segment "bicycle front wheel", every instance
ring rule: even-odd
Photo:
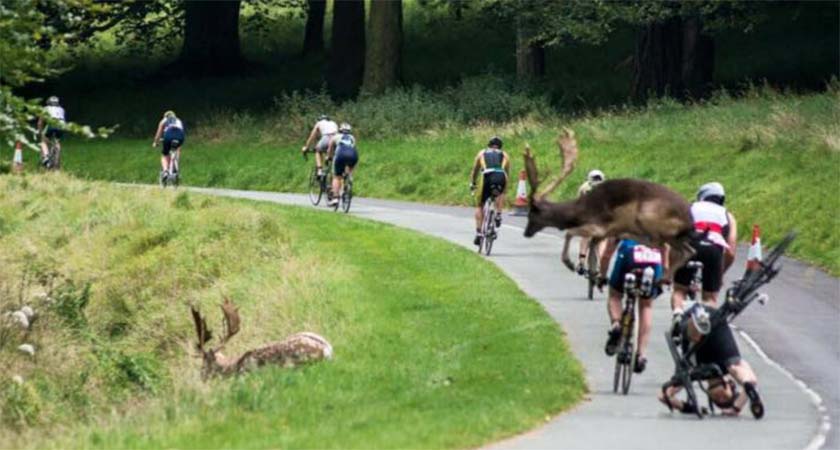
[[[309,180],[309,198],[313,206],[317,206],[320,202],[322,198],[324,191],[322,187],[322,181],[318,176],[317,169],[313,167]]]

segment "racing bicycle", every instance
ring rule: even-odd
[[[345,213],[348,213],[351,205],[353,194],[353,181],[352,174],[345,172],[343,184],[339,199],[339,202],[334,205],[334,209],[338,210],[339,206]],[[328,192],[331,192],[331,190],[328,186]],[[332,194],[328,195],[331,197]]]
[[[644,269],[638,268],[625,275],[623,287],[624,293],[624,301],[622,313],[619,324],[620,330],[620,336],[616,354],[613,390],[616,394],[621,390],[622,394],[627,395],[629,391],[635,366],[638,349],[636,345],[638,334],[637,313],[636,309],[639,298],[649,297],[653,289],[653,281],[654,275],[653,268]]]
[[[58,139],[55,137],[47,137],[48,149],[46,157],[43,159],[42,164],[46,170],[60,170],[60,151],[58,145]]]
[[[166,170],[160,173],[160,184],[164,189],[168,184],[176,188],[179,186],[180,180],[180,161],[179,163],[180,155],[180,141],[176,140],[172,140],[169,164]]]

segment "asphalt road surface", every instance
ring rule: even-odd
[[[644,374],[634,376],[629,396],[616,395],[612,391],[614,360],[603,355],[607,324],[604,294],[597,294],[595,301],[586,300],[586,281],[563,267],[559,257],[563,236],[558,232],[544,232],[530,239],[523,238],[524,218],[506,216],[490,260],[497,265],[563,326],[575,355],[582,361],[591,392],[584,402],[532,431],[495,444],[491,447],[505,449],[535,448],[620,449],[648,448],[757,449],[839,448],[840,444],[840,303],[840,280],[804,264],[786,258],[782,274],[763,290],[771,296],[767,306],[753,305],[735,321],[741,352],[757,372],[767,415],[758,422],[745,410],[739,418],[711,417],[703,420],[669,411],[655,400],[660,386],[671,374],[674,368],[663,337],[671,318],[667,293],[659,297],[654,303],[654,322],[648,352],[648,366]],[[355,198],[350,214],[415,230],[471,248],[474,230],[473,209]],[[312,207],[305,195],[214,189],[193,189],[208,194]],[[739,259],[730,272],[735,275],[742,273],[746,248],[740,248]]]

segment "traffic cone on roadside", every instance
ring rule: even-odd
[[[526,173],[524,169],[520,171],[516,194],[516,198],[513,205],[514,209],[511,215],[516,216],[523,216],[528,214],[528,201],[527,196]]]
[[[23,161],[22,144],[16,141],[14,154],[13,159],[13,171],[16,173],[21,173],[23,170]]]
[[[760,269],[760,262],[762,259],[762,250],[760,238],[760,229],[758,225],[754,223],[753,229],[751,245],[748,252],[747,266],[746,269],[749,272]]]

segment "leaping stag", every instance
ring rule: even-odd
[[[238,357],[233,358],[225,357],[221,352],[224,346],[240,329],[240,319],[237,308],[227,297],[221,307],[224,317],[224,335],[216,348],[205,348],[206,344],[212,339],[212,334],[208,327],[204,318],[195,307],[190,307],[195,325],[198,340],[197,347],[203,358],[202,378],[206,380],[209,376],[218,375],[225,376],[242,373],[267,364],[274,364],[285,367],[292,367],[311,362],[327,359],[331,359],[333,350],[329,342],[318,334],[307,332],[297,333],[288,337],[281,341],[273,342],[256,349],[248,351]]]
[[[681,195],[660,184],[638,179],[617,179],[607,180],[597,185],[587,194],[573,200],[558,203],[547,200],[547,195],[554,191],[574,169],[578,154],[578,148],[572,130],[566,128],[558,140],[563,167],[560,176],[543,191],[538,193],[540,182],[535,160],[527,143],[524,154],[527,177],[530,186],[528,222],[524,233],[525,237],[531,237],[546,227],[554,227],[576,236],[592,238],[596,242],[610,237],[635,239],[646,245],[660,247],[665,243],[670,247],[668,268],[663,278],[669,281],[674,270],[682,266],[695,252],[689,244],[695,233],[689,204]]]

